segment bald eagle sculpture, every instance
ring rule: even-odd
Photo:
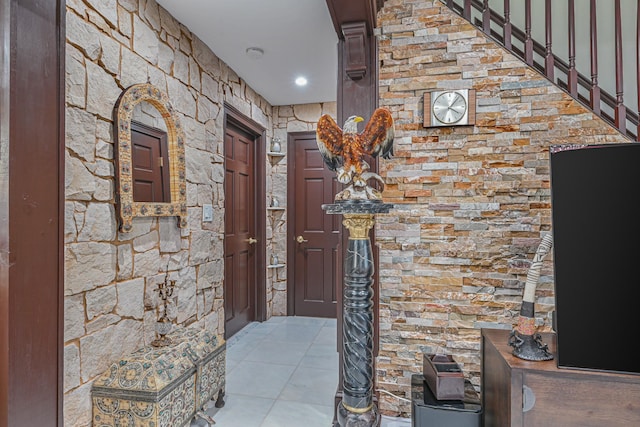
[[[365,120],[359,116],[349,116],[341,129],[330,115],[325,114],[319,120],[317,125],[316,138],[319,150],[327,167],[331,170],[336,171],[339,182],[349,186],[335,196],[335,200],[360,199],[381,199],[381,193],[368,185],[367,181],[373,178],[384,184],[379,175],[368,171],[370,166],[364,159],[365,154],[375,158],[379,155],[388,160],[393,154],[394,126],[393,119],[388,109],[378,108],[373,113],[363,132],[358,133],[358,123]]]

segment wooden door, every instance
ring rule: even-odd
[[[291,190],[289,202],[289,225],[291,223],[289,253],[293,255],[290,257],[289,286],[289,312],[298,316],[306,316],[336,318],[336,275],[342,258],[338,256],[341,228],[341,215],[329,215],[322,210],[321,205],[333,203],[335,194],[339,191],[335,173],[326,168],[316,143],[315,132],[304,132],[290,135],[289,146],[289,186]]]
[[[252,135],[227,122],[225,137],[225,270],[224,293],[225,317],[225,338],[229,338],[249,323],[255,320],[256,294],[256,240],[254,196],[255,189],[254,164],[255,141]]]

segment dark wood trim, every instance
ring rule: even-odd
[[[286,213],[287,229],[286,243],[287,257],[287,316],[295,316],[295,272],[294,270],[296,245],[294,231],[295,220],[296,216],[295,191],[295,146],[294,148],[295,135],[307,133],[308,132],[293,132],[287,134],[287,150],[286,154],[287,160],[287,209]]]
[[[531,21],[532,17],[531,6],[531,0],[525,0],[525,43],[524,41],[525,62],[529,65],[533,65],[533,41],[531,35]]]
[[[552,50],[552,23],[551,4],[551,0],[545,0],[545,45],[546,47],[544,63],[545,74],[550,81],[554,81],[554,58]]]
[[[615,126],[622,132],[626,132],[626,109],[623,98],[624,94],[623,73],[622,31],[621,16],[621,9],[620,0],[615,0],[614,4],[615,16],[615,51],[616,97],[616,104],[614,110]]]
[[[465,19],[470,20],[471,18],[471,0],[464,0],[463,10],[462,15]]]
[[[482,19],[482,29],[484,33],[489,34],[490,32],[490,15],[489,0],[483,0]]]
[[[343,40],[342,28],[343,24],[353,22],[364,22],[366,25],[367,35],[372,35],[377,25],[377,13],[382,7],[384,1],[380,0],[326,0],[327,5],[334,25],[335,30],[339,38]]]
[[[591,75],[590,101],[590,105],[596,115],[601,115],[601,108],[600,89],[598,83],[598,64],[597,41],[597,28],[596,5],[596,0],[590,0],[590,53]]]
[[[255,227],[258,243],[256,246],[256,282],[257,288],[256,292],[255,317],[257,321],[267,321],[266,282],[266,166],[266,130],[263,126],[251,119],[245,116],[238,110],[230,104],[224,103],[225,127],[229,121],[255,137],[255,150],[254,154],[255,168],[255,181],[254,185],[255,191]]]
[[[345,65],[345,71],[348,77],[354,80],[359,80],[364,77],[369,67],[368,54],[366,47],[367,43],[366,24],[363,22],[357,22],[355,23],[347,23],[342,25],[342,31],[345,42],[345,52],[346,56]]]
[[[504,0],[504,15],[503,36],[503,40],[505,47],[510,51],[512,47],[512,27],[510,15],[510,0]],[[490,17],[492,13],[490,9]]]
[[[63,426],[63,380],[64,234],[64,155],[65,1],[25,1],[0,0],[0,165],[0,427],[45,426]]]
[[[576,99],[578,93],[577,89],[578,81],[578,75],[575,63],[576,51],[576,44],[575,39],[576,35],[575,28],[575,9],[574,0],[568,0],[568,35],[569,39],[568,42],[569,68],[567,76],[567,88],[570,94]]]
[[[368,51],[367,60],[367,69],[371,71],[361,79],[357,80],[351,79],[347,72],[347,47],[344,40],[339,40],[338,45],[338,83],[337,106],[337,116],[336,121],[341,126],[350,115],[356,114],[368,119],[378,105],[378,63],[377,40],[374,36],[368,36],[365,42],[366,44],[364,48]],[[372,164],[372,168],[378,166]]]

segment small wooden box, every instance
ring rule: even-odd
[[[135,427],[187,427],[197,412],[204,409],[209,400],[217,398],[216,406],[221,406],[225,381],[225,343],[203,330],[195,328],[179,328],[167,336],[173,341],[170,345],[163,347],[146,346],[114,363],[92,384],[93,425],[104,427],[130,426]]]
[[[433,395],[439,400],[462,400],[465,394],[464,385],[464,376],[462,371],[458,365],[450,355],[437,355],[425,354],[423,357],[423,375]]]

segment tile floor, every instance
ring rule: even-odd
[[[215,427],[331,427],[334,413],[334,397],[338,383],[338,354],[336,350],[336,320],[310,317],[273,317],[267,321],[251,323],[227,341],[226,402],[225,407],[218,409],[212,406],[208,412],[215,421]],[[383,417],[381,427],[400,427],[410,426],[410,419]]]

